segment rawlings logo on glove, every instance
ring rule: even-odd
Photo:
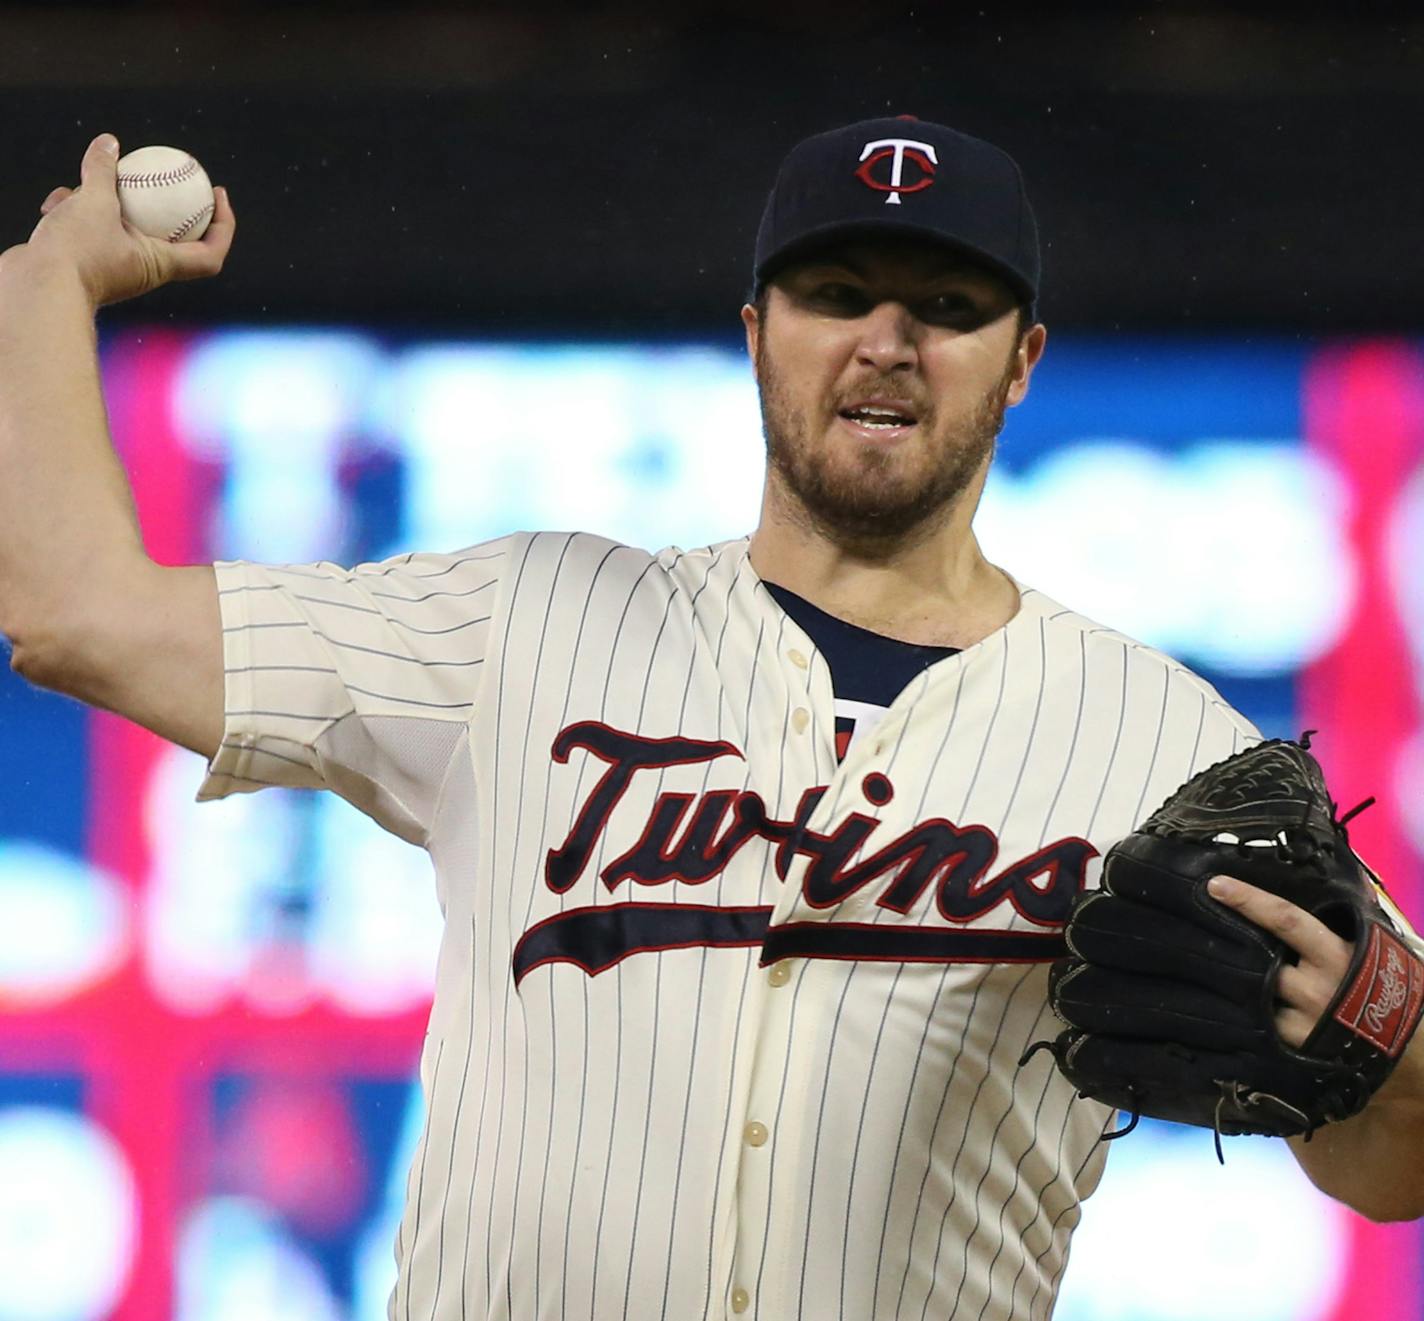
[[[1065,933],[1070,954],[1051,967],[1048,998],[1067,1028],[1051,1041],[1035,1042],[1020,1062],[1047,1048],[1078,1092],[1130,1113],[1131,1121],[1111,1138],[1130,1131],[1140,1115],[1199,1125],[1223,1134],[1301,1135],[1359,1112],[1389,1075],[1424,1015],[1424,962],[1381,901],[1372,875],[1348,845],[1346,824],[1366,803],[1339,819],[1305,735],[1301,742],[1269,740],[1201,771],[1105,857],[1101,889],[1077,896]],[[1298,1049],[1283,1041],[1275,1025],[1278,979],[1296,955],[1282,940],[1208,895],[1207,883],[1218,874],[1235,877],[1309,911],[1353,948],[1350,966],[1330,1004]]]
[[[1357,975],[1334,1011],[1336,1020],[1370,1042],[1391,1059],[1397,1058],[1407,1043],[1420,1016],[1421,989],[1420,962],[1394,937],[1375,925],[1370,931],[1370,944]]]

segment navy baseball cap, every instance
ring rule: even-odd
[[[785,267],[835,242],[889,234],[937,241],[978,262],[1005,280],[1031,310],[1037,298],[1041,270],[1037,228],[1017,163],[998,147],[950,128],[906,115],[867,120],[810,137],[793,148],[781,165],[760,222],[754,258],[754,290],[758,292]]]

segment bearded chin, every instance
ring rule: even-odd
[[[929,534],[949,516],[991,457],[1004,421],[1008,381],[1000,382],[953,434],[945,436],[943,461],[931,471],[896,477],[893,453],[867,448],[857,455],[855,464],[833,464],[809,442],[806,419],[788,404],[773,373],[759,372],[763,429],[771,475],[793,500],[792,516],[800,516],[817,533],[840,545],[855,547],[867,553],[898,548]]]

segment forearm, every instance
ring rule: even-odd
[[[111,446],[101,391],[92,304],[76,271],[22,246],[0,254],[0,630],[15,644],[17,669],[35,661],[43,669],[47,652],[56,646],[81,584],[100,591],[109,573],[142,560],[142,544],[126,475]]]
[[[1424,1030],[1419,1031],[1392,1074],[1361,1113],[1348,1120],[1324,1126],[1308,1142],[1298,1137],[1288,1140],[1299,1163],[1318,1188],[1371,1219],[1379,1221],[1416,1219],[1424,1215]]]

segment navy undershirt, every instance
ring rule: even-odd
[[[910,681],[935,662],[957,653],[959,648],[914,644],[882,635],[836,618],[781,585],[767,582],[765,586],[785,612],[806,632],[826,660],[831,671],[834,695],[837,699],[888,707]]]

